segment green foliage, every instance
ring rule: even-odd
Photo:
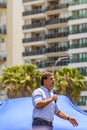
[[[17,97],[22,97],[31,95],[32,91],[40,85],[40,81],[41,73],[37,68],[35,65],[31,64],[28,65],[16,66],[15,66],[8,68],[7,68],[4,70],[0,79],[1,83],[6,84],[4,85],[8,85],[7,86],[8,97],[12,98]]]
[[[78,100],[80,96],[80,92],[86,88],[85,84],[84,83],[84,76],[80,74],[78,70],[76,68],[72,68],[66,67],[67,68],[62,68],[58,70],[55,74],[56,81],[56,85],[59,89],[59,93],[62,94],[64,94],[70,97],[73,101],[73,102],[77,103]]]

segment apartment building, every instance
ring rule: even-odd
[[[5,21],[6,15],[6,3],[7,2],[3,1],[3,5],[0,0],[0,72],[6,65],[6,19]]]
[[[71,59],[69,65],[70,67],[74,67],[78,68],[79,72],[85,76],[86,84],[87,87],[87,0],[75,0],[71,2],[68,9],[71,14],[68,21],[69,29],[69,33],[68,37],[70,45],[69,51],[69,55],[71,55]],[[87,91],[81,93],[81,97],[79,103],[84,110],[87,110]]]
[[[48,70],[54,71],[61,67],[69,66],[78,68],[79,72],[85,76],[86,78],[87,74],[87,0],[34,0],[0,0],[0,74],[5,67],[10,67],[14,65],[19,65],[27,63],[32,63],[36,65],[40,70],[45,71],[45,70],[50,71]],[[81,93],[81,100],[80,98],[79,104],[82,109],[87,110],[87,93],[86,91]]]
[[[47,70],[49,71],[50,70],[54,71],[59,68],[62,67],[67,66],[74,67],[78,68],[79,72],[85,76],[86,78],[87,74],[87,0],[37,0],[23,0],[23,12],[22,14],[24,22],[23,28],[22,26],[24,36],[22,41],[24,49],[24,52],[22,53],[23,57],[24,63],[32,63],[38,66],[39,69],[43,71]],[[86,91],[81,93],[81,100],[80,98],[79,105],[85,110],[87,110],[87,93]]]
[[[10,67],[14,65],[18,65],[23,64],[22,55],[22,53],[23,49],[21,44],[22,34],[22,28],[21,28],[23,23],[22,22],[22,16],[21,18],[22,10],[22,0],[19,0],[19,2],[16,0],[0,0],[0,74],[5,67]]]
[[[6,66],[6,7],[7,9],[6,1],[2,1],[4,2],[0,1],[0,75],[2,71]],[[5,87],[1,86],[0,87],[0,100],[4,100],[2,99],[6,98],[6,94]]]
[[[21,43],[22,43],[21,39],[22,39],[22,10],[23,6],[22,8],[22,0],[0,0],[0,74],[1,74],[4,68],[13,66],[14,65],[19,65],[23,64],[22,54],[23,48]],[[2,100],[6,98],[7,97],[6,94],[4,87],[0,85],[0,100]]]

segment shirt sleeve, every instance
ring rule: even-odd
[[[41,93],[38,89],[36,90],[32,93],[32,101],[34,106],[36,106],[38,102],[42,100],[43,98]]]
[[[55,115],[60,111],[61,111],[60,107],[56,105],[58,104],[55,103],[55,113],[54,111]]]

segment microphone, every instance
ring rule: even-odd
[[[53,94],[58,94],[58,88],[54,88],[53,90]],[[55,100],[55,104],[57,101],[58,100]]]

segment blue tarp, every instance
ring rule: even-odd
[[[9,99],[5,100],[2,102],[0,102],[0,130],[32,130],[31,126],[32,122],[32,111],[33,109],[31,97],[25,97],[27,98],[23,98]],[[64,120],[55,116],[53,124],[54,124],[54,130],[87,130],[87,113],[83,111],[72,103],[72,101],[67,97],[63,95],[59,95],[58,98],[58,99],[57,103],[64,112],[69,115],[75,117],[79,124],[79,126],[77,127],[73,127],[69,122],[69,121]]]

